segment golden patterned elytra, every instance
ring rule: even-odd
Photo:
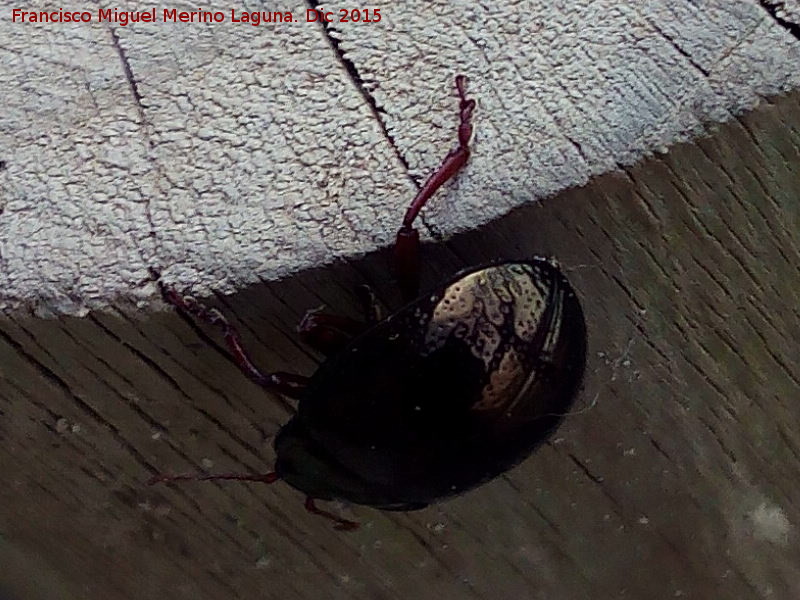
[[[339,499],[389,510],[411,510],[465,491],[491,479],[523,460],[553,431],[572,404],[582,379],[586,350],[586,330],[579,300],[555,261],[540,258],[502,262],[470,269],[415,300],[419,278],[419,236],[412,224],[427,200],[468,161],[473,101],[466,98],[464,76],[455,78],[460,100],[459,143],[412,201],[396,239],[394,261],[398,283],[409,304],[382,320],[371,291],[365,294],[367,322],[310,310],[297,328],[304,341],[328,356],[312,377],[258,371],[242,346],[238,333],[219,312],[164,286],[164,298],[178,308],[222,328],[232,356],[247,375],[265,388],[299,399],[297,413],[281,430],[275,440],[277,458],[274,472],[262,474],[158,475],[151,482],[193,479],[229,479],[270,483],[281,479],[306,494],[306,509],[334,520],[340,529],[353,529],[357,524],[316,507],[314,499]]]
[[[513,406],[506,405],[509,395],[519,395],[524,382],[530,379],[523,375],[532,367],[526,359],[547,306],[560,306],[563,290],[558,291],[550,303],[550,283],[542,278],[542,269],[537,263],[507,263],[475,270],[460,278],[443,290],[441,297],[432,296],[435,303],[430,320],[419,323],[427,329],[424,346],[419,352],[427,354],[439,348],[450,335],[466,342],[474,355],[482,361],[489,378],[473,410],[504,410],[508,417],[512,416]],[[560,326],[560,309],[548,315],[548,330],[558,333]],[[550,336],[537,352],[542,358],[553,353],[554,336]]]

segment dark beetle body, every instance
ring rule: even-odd
[[[586,331],[581,307],[569,283],[554,262],[539,258],[528,261],[506,262],[467,270],[432,293],[413,302],[356,337],[345,349],[323,363],[311,379],[296,416],[280,431],[275,443],[277,476],[314,499],[341,499],[385,509],[408,510],[422,507],[438,499],[463,492],[497,476],[526,458],[553,430],[569,410],[582,378],[586,348]]]
[[[568,282],[554,261],[538,258],[472,268],[372,326],[320,311],[308,311],[297,330],[311,346],[330,356],[310,378],[292,373],[259,371],[249,356],[237,331],[222,314],[164,285],[164,300],[185,312],[221,329],[233,360],[247,376],[267,389],[300,400],[297,413],[275,439],[277,459],[274,472],[154,476],[149,483],[185,480],[233,480],[272,483],[281,479],[306,494],[306,509],[335,521],[337,529],[354,529],[358,524],[317,507],[314,499],[339,499],[390,510],[412,510],[474,487],[502,473],[526,458],[553,431],[570,408],[581,382],[586,356],[586,329],[580,304]],[[393,262],[395,276],[404,299],[414,298],[419,288],[421,238],[413,223],[430,198],[468,162],[475,100],[466,97],[466,77],[459,75],[454,79],[459,98],[458,146],[451,150],[409,203],[395,240]],[[370,323],[378,319],[374,299],[367,291]]]

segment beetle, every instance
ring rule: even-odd
[[[299,400],[297,414],[280,430],[274,442],[277,458],[273,473],[258,474],[157,475],[149,483],[183,480],[229,479],[270,483],[281,479],[306,495],[306,509],[335,521],[338,529],[352,529],[359,525],[317,507],[314,501],[338,499],[386,510],[415,510],[483,484],[524,460],[556,428],[572,404],[582,381],[586,352],[586,330],[582,309],[576,294],[555,261],[543,258],[500,262],[469,268],[416,300],[419,283],[419,234],[412,224],[429,198],[467,163],[475,101],[466,97],[466,77],[459,75],[455,81],[460,101],[459,142],[411,202],[398,232],[394,250],[395,275],[407,305],[383,319],[369,290],[362,289],[368,313],[366,323],[316,310],[308,311],[298,328],[302,339],[327,356],[311,378],[283,372],[263,373],[253,364],[236,330],[220,312],[162,285],[165,300],[180,310],[221,328],[231,354],[244,373],[264,387]]]

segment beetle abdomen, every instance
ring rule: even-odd
[[[478,268],[461,274],[437,291],[406,306],[358,337],[340,354],[326,361],[312,378],[308,396],[301,401],[297,424],[328,462],[382,491],[372,501],[347,490],[332,490],[329,495],[373,505],[418,504],[465,490],[501,473],[526,457],[550,432],[569,409],[581,379],[585,358],[585,328],[581,308],[568,282],[555,264],[541,258],[523,262],[510,262]]]

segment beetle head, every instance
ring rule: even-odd
[[[325,500],[344,499],[358,504],[375,505],[391,504],[381,487],[360,478],[337,462],[314,441],[300,419],[295,417],[281,429],[275,441],[275,448],[277,456],[275,469],[280,479],[311,497]]]

